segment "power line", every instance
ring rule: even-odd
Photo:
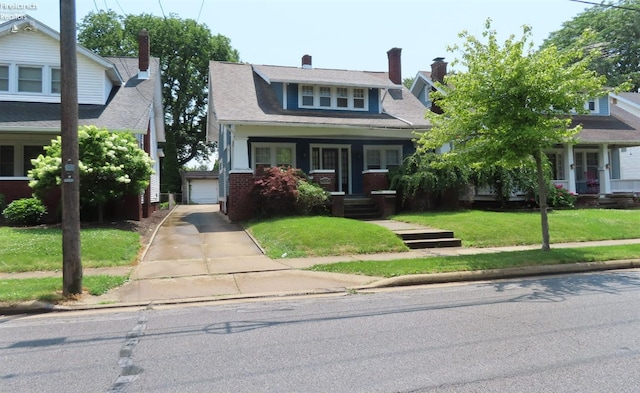
[[[204,0],[202,0],[201,6],[197,17],[196,22],[199,22],[199,19],[201,15],[204,4]]]
[[[616,8],[620,9],[633,11],[640,12],[640,9],[631,7],[616,5],[600,3],[593,2],[581,0],[570,0],[570,1],[587,4],[601,6],[603,7]]]
[[[127,15],[124,11],[120,4],[119,5],[119,1],[117,0],[115,0],[116,3],[120,9],[122,13],[122,15]]]
[[[159,5],[163,16],[163,18],[167,19],[166,18],[166,14],[165,16],[164,10],[162,5],[161,0],[158,0]]]
[[[93,0],[94,4],[94,6],[97,12],[99,12],[99,9],[97,5],[96,0]]]

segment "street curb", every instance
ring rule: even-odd
[[[271,292],[196,298],[173,299],[152,301],[122,303],[57,305],[38,301],[18,303],[10,306],[0,306],[0,315],[32,314],[75,311],[129,309],[150,309],[161,306],[213,303],[225,301],[267,299],[280,299],[301,296],[311,296],[344,295],[353,293],[353,291],[382,288],[425,285],[431,284],[495,280],[513,278],[518,278],[612,270],[636,269],[640,267],[640,259],[597,262],[589,262],[542,266],[473,271],[427,274],[406,275],[379,280],[367,285],[345,288],[336,288],[309,290],[302,290],[279,293]]]
[[[640,259],[635,259],[631,260],[622,260],[598,262],[586,262],[555,265],[498,269],[475,271],[467,271],[443,273],[407,275],[383,279],[357,289],[367,289],[432,284],[439,283],[473,281],[481,281],[512,278],[517,278],[558,274],[582,273],[598,271],[629,269],[640,268]]]

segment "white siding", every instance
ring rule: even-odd
[[[150,182],[150,203],[160,203],[160,160],[158,156],[157,139],[156,129],[154,115],[153,110],[150,110],[150,150],[149,154],[152,160],[154,161],[153,166],[154,174],[151,175]]]
[[[60,67],[59,42],[42,33],[35,32],[33,33],[22,33],[10,34],[0,37],[0,64],[21,65],[38,65]],[[80,104],[104,104],[109,93],[105,91],[105,68],[99,64],[83,55],[78,54],[78,100]],[[42,102],[60,102],[60,95],[32,94],[0,94],[0,100],[11,101]]]
[[[626,151],[620,151],[620,179],[640,179],[640,147],[631,147],[626,149]]]

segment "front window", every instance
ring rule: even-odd
[[[14,176],[14,147],[6,145],[4,146],[0,146],[0,176],[10,177]]]
[[[18,67],[18,92],[37,93],[42,93],[42,68],[38,67]]]
[[[36,159],[40,154],[44,154],[44,148],[41,146],[23,146],[23,176],[28,176],[28,171],[34,168],[31,162],[32,159]]]
[[[402,146],[364,146],[364,157],[365,161],[364,166],[366,170],[388,169],[392,169],[401,165],[402,150]]]
[[[9,89],[9,67],[5,65],[6,66],[0,66],[0,91],[8,91]]]
[[[264,169],[275,166],[294,167],[295,165],[294,159],[295,155],[295,144],[263,143],[254,144],[253,153],[253,164],[254,162],[255,173],[260,174]]]

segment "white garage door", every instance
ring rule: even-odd
[[[213,204],[218,203],[218,179],[192,179],[190,182],[190,203],[197,204]]]

